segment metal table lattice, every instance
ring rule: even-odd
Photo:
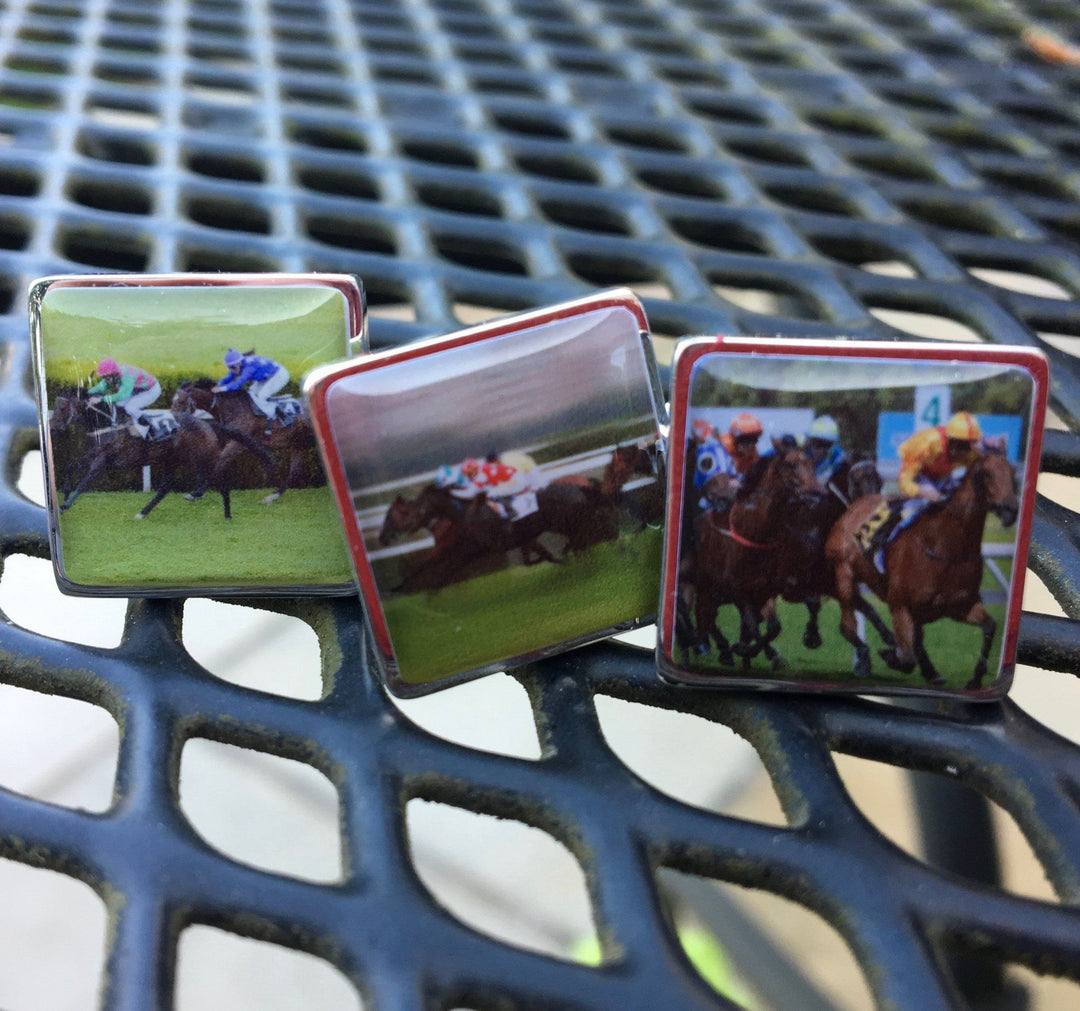
[[[1042,346],[1053,360],[1053,409],[1069,431],[1051,432],[1043,467],[1080,477],[1080,369],[1062,347],[1080,334],[1080,70],[1040,63],[1019,40],[1024,29],[1039,25],[1080,43],[1080,8],[1071,0],[669,0],[8,0],[0,5],[0,326],[2,341],[0,551],[46,555],[45,514],[14,491],[20,459],[37,444],[22,293],[34,276],[74,270],[325,270],[360,274],[370,297],[376,348],[449,329],[484,312],[537,306],[613,283],[637,286],[658,335],[735,331],[897,339],[894,311],[948,317],[985,340]],[[179,634],[180,602],[131,602],[124,644],[112,651],[68,644],[0,623],[2,681],[103,705],[122,727],[115,805],[93,816],[0,791],[0,855],[82,878],[106,901],[110,919],[104,1004],[125,1010],[170,1004],[179,931],[200,922],[317,953],[341,968],[374,1008],[662,1008],[722,1006],[686,963],[662,911],[654,874],[662,866],[770,890],[803,903],[834,924],[858,956],[880,1007],[944,1009],[956,995],[940,953],[954,946],[1080,979],[1080,752],[1008,703],[917,711],[874,703],[678,693],[659,684],[649,654],[616,643],[587,648],[516,674],[530,694],[544,755],[536,762],[486,755],[427,735],[398,714],[371,677],[355,601],[285,604],[319,632],[326,693],[317,703],[278,698],[217,681],[186,655]],[[402,812],[415,796],[522,821],[556,836],[583,864],[607,961],[598,970],[511,948],[465,928],[431,901],[410,865]],[[210,849],[183,819],[176,796],[180,749],[202,736],[312,763],[340,790],[347,873],[342,885],[310,884],[238,865]],[[942,873],[903,855],[866,822],[842,786],[830,757],[832,750],[953,776],[1004,806],[1023,828],[1063,903],[1039,903]],[[782,830],[688,808],[640,782],[606,747],[591,700],[599,692],[723,721],[758,747],[791,822]],[[1069,614],[1080,616],[1080,537],[1072,511],[1041,499],[1032,564]],[[1026,615],[1021,661],[1080,673],[1080,621]],[[1046,295],[1018,293],[982,280],[978,268],[1032,274],[1050,283]]]

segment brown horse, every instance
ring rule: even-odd
[[[653,458],[649,450],[630,445],[617,447],[605,468],[602,481],[570,474],[536,490],[537,508],[533,513],[511,522],[493,509],[483,493],[468,499],[456,498],[449,490],[428,485],[412,500],[399,495],[386,511],[378,543],[387,546],[395,537],[427,528],[436,543],[430,554],[401,586],[409,589],[422,582],[437,588],[461,577],[461,571],[478,558],[519,548],[526,566],[541,561],[560,561],[538,540],[544,532],[565,537],[565,552],[577,554],[601,542],[618,538],[623,486],[635,475],[654,472]],[[650,514],[640,518],[642,524],[655,518]]]
[[[740,655],[746,668],[756,653],[763,651],[775,670],[784,662],[771,644],[781,630],[774,606],[778,583],[784,562],[782,550],[789,516],[795,505],[806,497],[825,494],[808,456],[799,448],[774,440],[773,453],[761,458],[747,474],[729,509],[723,512],[707,510],[697,518],[692,578],[698,651],[712,638],[716,643],[722,665],[734,663],[733,653]],[[740,641],[733,648],[716,624],[716,617],[721,604],[734,603],[740,614]],[[759,630],[763,621],[767,625],[763,636]]]
[[[884,482],[871,459],[855,461],[845,460],[825,483],[825,493],[819,496],[805,496],[795,503],[788,519],[778,591],[787,602],[806,604],[809,619],[801,641],[807,649],[818,649],[822,643],[819,626],[822,595],[835,596],[834,570],[825,557],[825,544],[833,526],[851,504],[866,495],[878,495]],[[859,596],[855,605],[871,622],[885,641],[892,643],[891,634],[873,606]]]
[[[524,564],[529,565],[544,560],[557,561],[536,539],[538,535],[535,524],[526,525],[531,516],[514,524],[489,506],[483,494],[467,500],[456,499],[449,490],[431,484],[426,486],[411,500],[398,495],[388,509],[378,538],[379,545],[387,545],[400,536],[427,529],[436,543],[432,551],[396,588],[394,592],[409,592],[422,588],[437,589],[461,578],[471,564],[489,555],[521,549]],[[578,489],[566,488],[567,493],[580,494]]]
[[[886,604],[890,612],[896,645],[881,651],[890,668],[909,674],[917,664],[925,681],[936,686],[946,682],[928,657],[923,640],[924,625],[944,617],[982,628],[982,647],[967,689],[979,689],[987,672],[988,658],[997,624],[981,600],[980,589],[983,573],[982,537],[988,512],[994,512],[1006,528],[1014,523],[1019,509],[1015,471],[999,447],[984,447],[969,467],[950,498],[930,506],[908,527],[900,531],[885,549],[885,576],[863,554],[854,536],[883,500],[881,496],[867,496],[854,503],[832,530],[826,545],[826,555],[835,570],[836,594],[841,606],[840,632],[855,648],[855,677],[868,678],[871,673],[868,645],[858,637],[854,612],[859,583],[865,584]]]
[[[289,453],[289,467],[284,478],[278,478],[275,491],[261,500],[263,504],[270,504],[280,498],[289,487],[297,487],[303,471],[308,453],[316,445],[309,415],[305,411],[287,425],[279,420],[271,420],[256,410],[248,393],[242,390],[218,393],[213,392],[213,379],[200,379],[193,382],[182,382],[172,400],[171,409],[178,414],[205,411],[222,424],[243,433],[271,451],[283,450]],[[243,442],[237,440],[226,445],[223,452],[230,463],[247,448]]]
[[[74,427],[86,433],[90,446],[85,456],[75,461],[74,467],[86,462],[85,473],[69,491],[72,468],[68,468],[64,483],[65,498],[60,507],[61,513],[71,508],[80,495],[106,470],[139,468],[148,465],[158,469],[158,488],[152,499],[135,515],[135,519],[144,519],[173,488],[180,471],[186,468],[194,473],[198,487],[213,487],[222,495],[225,519],[231,519],[230,493],[217,426],[187,415],[176,416],[179,429],[169,438],[149,441],[131,433],[126,425],[117,427],[110,412],[90,404],[84,388],[70,387],[58,393],[49,422],[50,431],[56,436]]]

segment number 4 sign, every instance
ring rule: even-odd
[[[916,429],[944,424],[951,414],[951,399],[949,386],[932,386],[918,387],[915,394],[914,413],[916,424]]]

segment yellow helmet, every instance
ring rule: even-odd
[[[981,430],[975,417],[967,411],[962,411],[953,415],[945,426],[945,434],[949,438],[967,441],[973,441],[981,439]]]

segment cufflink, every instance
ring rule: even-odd
[[[210,595],[350,592],[351,570],[330,492],[322,475],[310,419],[299,394],[301,378],[311,367],[349,356],[353,340],[364,342],[364,298],[356,279],[342,275],[100,275],[45,278],[30,286],[29,307],[53,563],[61,590],[75,595]]]
[[[1049,375],[1044,356],[1029,349],[990,346],[770,340],[724,337],[680,341],[673,366],[672,422],[658,662],[662,677],[684,685],[885,693],[944,694],[975,699],[999,697],[1011,683]]]
[[[660,561],[663,504],[661,423],[664,409],[643,308],[630,292],[616,291],[504,319],[425,342],[315,370],[304,385],[330,482],[342,519],[385,684],[397,695],[417,695],[566,649],[644,623],[655,613]]]

